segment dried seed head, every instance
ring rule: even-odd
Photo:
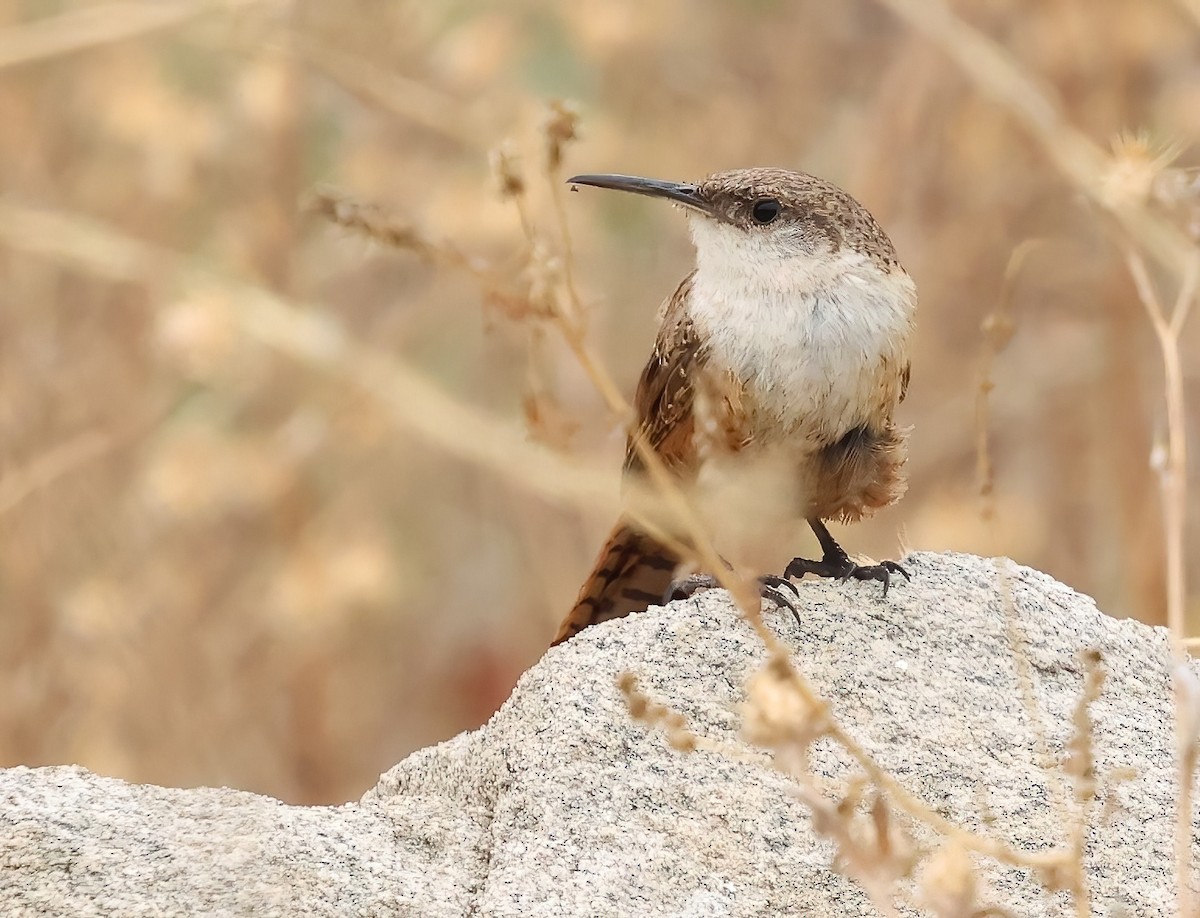
[[[937,850],[928,860],[921,874],[920,885],[923,900],[934,913],[942,918],[966,918],[978,912],[976,879],[970,856],[962,845],[954,841],[949,841]]]
[[[1113,142],[1113,156],[1108,170],[1103,178],[1102,195],[1111,207],[1120,209],[1143,206],[1150,200],[1157,180],[1163,172],[1178,155],[1181,149],[1176,145],[1155,144],[1145,133],[1132,134],[1120,134]]]
[[[624,697],[631,716],[636,720],[644,720],[650,700],[639,690],[637,677],[631,672],[625,671],[618,676],[617,683],[618,687]]]
[[[689,730],[686,720],[682,714],[652,700],[640,690],[636,676],[629,672],[624,672],[617,678],[617,684],[624,697],[631,716],[636,720],[655,726],[661,727],[666,731],[668,744],[680,751],[689,752],[695,750],[700,743],[700,739]]]
[[[340,191],[329,188],[322,188],[313,192],[304,203],[303,212],[321,217],[337,225],[394,248],[408,250],[427,257],[436,249],[435,245],[410,221],[394,216],[378,205],[359,201]]]
[[[580,426],[563,406],[556,396],[550,392],[539,389],[526,393],[521,401],[527,429],[532,439],[549,447],[564,452],[568,451]]]
[[[500,194],[503,199],[523,196],[527,188],[521,168],[519,156],[510,142],[505,142],[490,152],[489,161],[493,174],[496,178]]]
[[[827,703],[805,692],[792,671],[786,657],[776,656],[747,682],[748,699],[744,707],[744,733],[749,741],[776,751],[787,750],[803,756],[811,742],[828,731],[833,723]]]
[[[1087,649],[1082,654],[1085,670],[1084,688],[1075,708],[1072,719],[1075,729],[1067,745],[1067,757],[1064,768],[1075,780],[1076,798],[1082,802],[1088,802],[1096,796],[1096,778],[1094,768],[1093,740],[1095,730],[1089,707],[1099,696],[1106,677],[1101,653],[1094,649]]]
[[[548,103],[546,118],[543,124],[543,133],[546,144],[546,156],[547,168],[552,172],[557,172],[562,165],[563,151],[566,145],[578,138],[579,113],[576,105],[573,101],[556,99]]]
[[[1007,313],[994,312],[987,315],[981,324],[981,330],[989,340],[996,353],[1003,350],[1011,340],[1015,331],[1015,323]]]

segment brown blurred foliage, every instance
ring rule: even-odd
[[[0,274],[0,764],[74,762],[128,779],[178,785],[225,783],[305,802],[352,799],[406,752],[483,722],[540,653],[583,578],[614,514],[623,431],[538,303],[546,276],[572,270],[585,302],[588,339],[628,395],[650,346],[658,304],[690,266],[684,221],[667,207],[618,195],[566,195],[573,263],[559,228],[543,129],[549,100],[571,98],[582,119],[561,168],[693,179],[723,168],[772,163],[819,173],[850,189],[887,227],[922,295],[906,421],[913,423],[910,493],[899,506],[844,535],[848,549],[885,558],[904,546],[1009,555],[1094,595],[1106,611],[1161,623],[1164,591],[1159,489],[1148,460],[1164,431],[1160,355],[1109,225],[1002,106],[980,91],[948,56],[872,0],[690,4],[682,2],[260,2],[105,4],[0,0],[0,203],[44,209],[165,254],[136,273],[54,254],[62,235],[25,247],[10,217]],[[1124,132],[1146,131],[1152,148],[1177,143],[1184,168],[1200,130],[1200,14],[1184,0],[993,0],[956,7],[1059,101],[1066,119],[1103,148]],[[613,506],[567,500],[415,432],[382,394],[247,334],[247,284],[319,314],[321,334],[361,342],[510,428],[606,474]],[[301,202],[325,183],[376,206],[400,227],[398,247],[378,244],[314,216]],[[993,514],[981,513],[976,404],[985,361]],[[527,187],[523,215],[501,195],[488,154],[499,147]],[[1189,172],[1173,170],[1172,219],[1194,224]],[[1184,334],[1185,386],[1194,405],[1196,341]],[[188,281],[185,266],[201,266],[216,282]],[[1005,334],[980,325],[1002,307]]]

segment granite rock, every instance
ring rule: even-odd
[[[0,770],[0,914],[7,915],[728,916],[880,914],[859,885],[832,869],[833,846],[817,836],[792,780],[740,737],[744,683],[765,661],[765,647],[718,590],[626,619],[597,626],[544,655],[486,726],[405,758],[358,802],[339,807],[297,807],[240,791],[136,786],[71,767]],[[1036,852],[1063,844],[1077,811],[1063,765],[1084,678],[1082,652],[1099,650],[1108,677],[1092,707],[1098,798],[1087,811],[1085,861],[1093,915],[1166,916],[1175,908],[1173,837],[1178,786],[1169,648],[1165,631],[1101,615],[1091,600],[1033,570],[997,562],[966,555],[919,553],[904,561],[914,577],[882,596],[878,583],[801,583],[800,624],[785,612],[769,611],[765,618],[848,732],[911,793],[963,828]],[[1067,893],[1046,893],[1031,871],[976,858],[981,900],[1022,916],[1067,914]],[[636,673],[643,691],[685,715],[691,728],[722,748],[684,753],[671,748],[661,732],[631,719],[615,681],[625,671]],[[813,746],[810,766],[832,792],[858,771],[841,747],[824,738]],[[921,907],[921,891],[905,880],[898,888],[902,914]],[[916,825],[910,829],[920,851],[938,844],[935,833]],[[1032,699],[1023,696],[1017,678],[1023,666],[1032,677]]]

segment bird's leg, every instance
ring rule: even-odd
[[[788,608],[799,625],[800,621],[799,612],[792,599],[799,596],[798,588],[788,578],[772,575],[767,575],[757,578],[760,596],[765,599],[771,599],[777,606]],[[714,576],[703,574],[694,574],[673,581],[665,593],[663,599],[664,604],[671,601],[689,598],[699,591],[721,587],[720,583]],[[788,596],[783,589],[789,590],[794,596]]]
[[[890,584],[891,574],[900,573],[906,580],[911,579],[907,571],[899,564],[890,560],[871,565],[859,565],[853,562],[819,519],[814,518],[807,520],[822,547],[823,555],[819,562],[801,558],[794,558],[785,569],[784,576],[798,578],[807,573],[822,577],[843,579],[874,580],[883,582],[883,595],[886,596]]]

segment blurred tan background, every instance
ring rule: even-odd
[[[605,474],[602,491],[616,499],[623,434],[554,327],[535,309],[547,273],[562,278],[565,248],[545,160],[547,103],[570,99],[581,120],[560,171],[622,171],[683,180],[737,166],[774,164],[814,171],[850,189],[887,227],[922,295],[906,421],[913,424],[910,495],[878,518],[842,534],[850,551],[892,558],[902,546],[1010,555],[1095,596],[1105,612],[1162,623],[1164,590],[1160,503],[1149,456],[1165,432],[1160,355],[1110,226],[1013,116],[909,24],[871,0],[695,4],[683,2],[287,2],[103,4],[0,1],[0,259],[0,765],[76,762],[126,779],[178,785],[227,784],[306,803],[353,799],[404,754],[482,723],[540,654],[590,566],[616,510],[539,490],[469,456],[476,428],[448,430],[468,446],[436,446],[380,393],[352,379],[353,367],[302,359],[247,331],[254,289],[322,315],[315,339],[358,342],[511,431]],[[954,7],[1061,103],[1065,119],[1106,151],[1121,132],[1145,131],[1153,150],[1175,142],[1187,167],[1200,129],[1200,14],[1173,0],[993,0]],[[682,216],[651,200],[594,192],[564,196],[575,281],[588,310],[588,338],[628,398],[650,346],[657,307],[691,265]],[[390,247],[304,212],[302,201],[317,186],[332,186],[437,243]],[[1001,307],[1014,324],[1012,341],[993,359],[987,428],[995,473],[994,516],[980,498],[977,403],[988,347],[980,323]],[[527,184],[523,215],[500,195],[488,154],[499,147]],[[17,222],[10,206],[50,213],[84,235]],[[1196,337],[1184,333],[1185,385],[1194,405]],[[120,256],[136,241],[152,245],[132,267]],[[487,274],[487,283],[453,262],[460,256]]]

